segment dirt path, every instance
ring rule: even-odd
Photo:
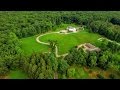
[[[113,41],[106,38],[100,38],[97,40],[102,41],[104,39],[105,39],[110,42],[114,42]],[[117,43],[116,44],[120,45],[120,43],[115,42]]]
[[[49,43],[43,42],[38,39],[41,37],[49,34],[56,33],[63,34],[67,34],[78,33],[79,31],[75,32],[65,33],[55,32],[47,33],[40,35],[36,38],[36,41],[41,44],[47,45],[51,45]],[[58,55],[58,48],[59,47],[55,46],[55,53],[56,57],[65,57],[65,56],[69,54],[67,53],[61,55]],[[49,53],[50,53],[50,52],[49,51]]]
[[[43,34],[37,37],[36,40],[38,43],[46,45],[51,45],[48,43],[46,43],[39,40],[39,38],[45,35],[51,34],[54,33],[60,33],[58,32],[51,32],[53,33],[49,33]]]
[[[65,57],[67,55],[69,54],[67,53],[61,55],[58,55],[58,48],[59,47],[55,46],[55,51],[56,57],[62,57],[60,56]]]
[[[48,43],[46,43],[39,40],[39,38],[45,35],[51,34],[54,33],[58,33],[63,34],[65,33],[56,32],[53,32],[49,33],[43,34],[37,37],[36,40],[38,43],[46,45],[51,45]],[[59,47],[55,46],[55,53],[56,57],[61,57],[61,56],[65,57],[65,56],[69,54],[67,53],[61,55],[58,55],[58,48]],[[69,34],[68,32],[67,34]]]

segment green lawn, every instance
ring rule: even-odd
[[[32,52],[43,52],[44,51],[45,52],[49,50],[48,46],[40,44],[36,42],[36,36],[31,36],[33,37],[22,38],[21,41],[22,46],[21,47],[24,51],[24,53],[28,55],[32,54]]]
[[[47,35],[41,37],[40,40],[44,42],[48,42],[48,40],[57,40],[58,42],[58,54],[62,54],[66,53],[73,47],[80,44],[85,43],[91,43],[97,46],[99,46],[100,42],[101,41],[96,40],[102,36],[99,35],[94,33],[90,33],[85,30],[83,31],[81,31],[77,33],[67,34],[69,35],[61,34],[54,34],[56,33]],[[24,54],[29,55],[33,53],[34,52],[48,52],[50,50],[48,46],[46,45],[40,44],[36,42],[36,38],[38,35],[30,37],[20,39],[21,41],[22,46],[21,47],[24,52]],[[54,31],[58,31],[61,30],[66,29],[67,26],[72,26],[77,27],[77,25],[73,24],[62,24]]]
[[[27,79],[28,78],[26,74],[20,70],[14,70],[10,71],[10,73],[8,75],[8,79]]]
[[[91,43],[97,46],[99,46],[100,42],[101,41],[96,40],[101,37],[100,35],[92,33],[90,33],[86,31],[81,31],[77,33],[65,34],[55,34],[57,33],[50,34],[40,37],[40,40],[44,42],[48,42],[48,40],[57,40],[58,42],[58,50],[59,54],[67,53],[71,48],[77,45],[84,43]]]
[[[24,38],[20,39],[21,43],[21,47],[24,52],[24,54],[29,55],[30,55],[34,52],[45,52],[49,51],[49,50],[48,46],[40,44],[36,42],[36,37],[39,35],[35,35],[35,36]],[[59,31],[66,28],[68,26],[75,26],[76,28],[76,25],[74,24],[63,24],[59,25],[55,31]],[[48,32],[51,33],[51,31]]]

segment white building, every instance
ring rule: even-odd
[[[67,27],[67,30],[70,32],[76,32],[77,30],[77,29],[71,26]]]

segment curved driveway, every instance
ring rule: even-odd
[[[43,34],[37,37],[36,40],[38,43],[46,45],[51,45],[48,43],[46,43],[39,40],[39,38],[45,35],[51,34],[54,33],[61,33],[59,32],[53,32],[49,33]],[[55,46],[55,53],[56,57],[59,57],[63,56],[63,57],[67,55],[69,54],[67,53],[66,53],[62,55],[58,55],[58,48],[59,47]]]

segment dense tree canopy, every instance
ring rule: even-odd
[[[74,23],[78,25],[85,25],[89,30],[89,32],[97,33],[102,35],[105,37],[114,41],[120,42],[120,12],[102,11],[51,11],[28,11],[30,12],[22,11],[18,12],[14,11],[1,11],[0,14],[0,75],[4,75],[8,73],[11,70],[16,68],[20,68],[29,75],[29,78],[40,79],[49,79],[54,78],[54,73],[58,72],[58,73],[66,75],[67,73],[68,77],[70,77],[74,76],[74,72],[75,72],[74,68],[70,69],[68,67],[74,64],[79,65],[91,67],[99,67],[103,69],[112,68],[113,68],[118,71],[120,71],[120,57],[119,59],[120,51],[120,45],[116,44],[116,42],[103,42],[101,45],[102,52],[101,50],[99,53],[95,52],[89,53],[84,52],[82,48],[78,49],[76,48],[72,48],[64,59],[58,58],[55,57],[54,52],[54,47],[57,43],[56,42],[53,46],[54,42],[51,41],[51,53],[48,54],[38,53],[33,52],[33,54],[29,56],[25,56],[21,48],[21,43],[19,39],[47,32],[56,30],[62,23],[68,23],[66,24]]]

